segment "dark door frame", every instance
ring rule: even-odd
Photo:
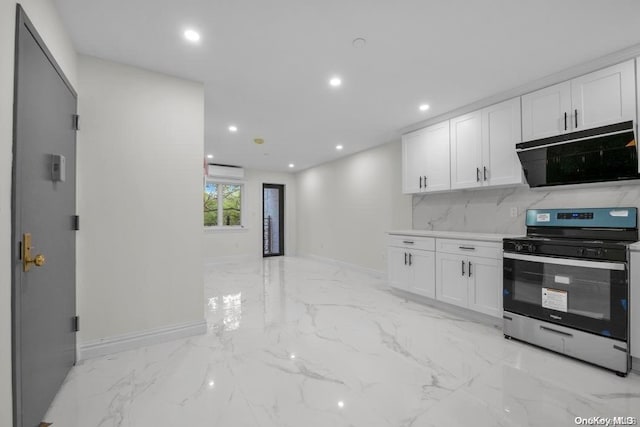
[[[19,190],[23,185],[20,175],[17,171],[18,160],[18,137],[17,133],[18,123],[18,100],[20,49],[20,31],[24,27],[34,39],[60,78],[77,102],[78,95],[66,76],[21,6],[17,3],[16,10],[16,22],[15,37],[14,68],[13,135],[12,184],[11,207],[11,265],[12,275],[11,279],[12,305],[12,381],[13,403],[13,426],[18,427],[22,426],[22,418],[21,353],[20,348],[21,324],[20,320],[21,308],[20,276],[18,272],[17,264],[21,258],[20,250],[22,242],[21,233],[21,198]]]
[[[263,238],[262,246],[263,250],[263,257],[282,256],[284,255],[284,248],[285,232],[284,228],[285,214],[285,184],[275,184],[263,183],[262,194],[262,208],[263,230],[262,234]],[[279,207],[278,205],[279,213],[279,244],[278,253],[270,254],[264,254],[264,248],[265,243],[264,234],[264,209],[265,205],[264,198],[264,190],[269,188],[279,190]]]

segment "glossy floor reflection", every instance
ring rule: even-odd
[[[373,427],[378,426],[570,426],[576,417],[640,416],[640,376],[633,374],[623,379],[608,371],[514,341],[505,340],[500,330],[400,298],[387,290],[385,282],[355,271],[297,257],[259,260],[206,266],[204,303],[209,327],[206,335],[85,361],[74,368],[46,417],[56,427],[150,427],[333,426]]]

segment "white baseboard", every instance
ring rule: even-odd
[[[365,273],[371,275],[377,279],[384,279],[386,276],[386,272],[365,267],[359,265],[346,262],[335,259],[320,256],[312,254],[299,254],[300,257],[312,259],[318,261],[336,265],[343,267],[348,268]]]
[[[251,261],[258,260],[262,258],[256,255],[243,254],[241,255],[222,256],[206,258],[204,261],[205,265],[213,265],[226,263],[233,262],[238,262],[250,260]]]
[[[192,336],[205,334],[207,329],[206,321],[204,319],[196,322],[190,322],[117,336],[82,343],[78,345],[77,356],[77,360],[83,360],[134,349],[144,346],[152,345]]]

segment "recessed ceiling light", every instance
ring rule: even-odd
[[[426,111],[431,107],[427,104],[422,104],[419,106],[419,110],[424,112],[425,111]]]
[[[199,41],[201,37],[199,33],[196,31],[192,29],[188,29],[184,31],[184,37],[189,41],[195,43]]]
[[[214,155],[210,154],[208,154],[207,157],[209,159],[213,159],[214,157]]]
[[[344,401],[339,401],[338,403],[338,407],[340,408],[344,408],[345,404]]]
[[[230,125],[228,128],[229,131],[232,132],[237,132],[238,128],[234,125]]]
[[[290,167],[288,168],[293,168],[296,166],[292,163],[291,162],[288,166]]]
[[[343,146],[341,145],[336,145],[336,150],[342,150],[343,148]]]
[[[342,82],[340,78],[336,76],[334,77],[333,77],[329,80],[329,84],[333,87],[337,87],[341,86]]]

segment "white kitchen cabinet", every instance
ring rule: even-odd
[[[500,254],[500,244],[496,242],[487,242],[441,239],[437,239],[436,246],[436,298],[441,301],[483,313],[495,317],[502,317],[502,262]]]
[[[390,236],[388,250],[388,280],[391,287],[431,298],[435,298],[435,264],[434,239],[408,236]]]
[[[574,79],[527,94],[522,96],[522,136],[524,141],[533,140],[625,121],[635,120],[636,112],[635,97],[635,74],[634,61],[630,60]]]
[[[516,98],[487,107],[482,110],[482,161],[483,168],[482,173],[483,185],[494,186],[516,185],[524,182],[522,167],[514,146],[521,141],[521,112],[520,99]]]
[[[474,257],[468,257],[468,274],[469,284],[468,307],[474,310],[491,316],[498,317],[502,317],[502,292],[503,288],[502,281],[502,262],[497,259]]]
[[[564,82],[521,96],[522,108],[522,140],[526,141],[544,138],[561,134],[569,131],[570,121],[569,113],[571,109],[571,82]]]
[[[403,135],[402,140],[403,191],[408,194],[415,193],[444,191],[450,189],[449,130],[449,122],[447,121]]]
[[[629,324],[630,326],[629,332],[630,352],[632,357],[640,359],[640,252],[632,251],[630,253],[630,279],[629,284],[630,288],[629,305],[630,320]],[[640,366],[633,366],[633,369],[638,370]]]
[[[451,188],[455,189],[470,188],[482,186],[481,174],[482,160],[482,142],[481,111],[479,110],[450,120],[451,150]]]
[[[436,253],[436,280],[437,286],[436,291],[437,299],[447,303],[463,307],[468,307],[468,281],[466,275],[466,257],[458,255],[445,253]]]
[[[623,63],[576,78],[571,81],[572,114],[572,126],[574,131],[603,126],[610,124],[634,120],[636,115],[635,95],[635,74],[633,61],[628,61]]]
[[[522,168],[515,149],[516,144],[521,142],[521,129],[520,98],[515,98],[450,120],[451,136],[451,189],[458,189],[491,186],[515,185],[523,183]]]

